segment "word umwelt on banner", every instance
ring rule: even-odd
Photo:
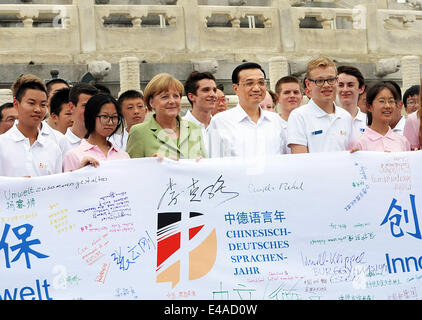
[[[282,300],[313,299],[371,300],[382,299],[420,299],[422,295],[421,217],[422,213],[421,185],[422,159],[420,152],[394,153],[359,152],[355,153],[340,152],[323,154],[283,155],[272,158],[241,159],[237,158],[172,161],[159,162],[155,159],[134,159],[102,163],[98,168],[86,168],[73,172],[37,178],[0,178],[0,300],[105,299],[213,299],[220,300],[275,299]]]

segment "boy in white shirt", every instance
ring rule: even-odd
[[[122,132],[116,133],[111,136],[109,140],[116,148],[124,151],[126,148],[128,138],[131,127],[137,124],[144,122],[146,116],[149,110],[144,101],[142,93],[136,90],[127,90],[120,95],[117,101],[121,109],[124,121],[125,126],[122,126]]]
[[[348,111],[352,117],[352,136],[351,140],[354,141],[364,132],[367,126],[367,118],[366,113],[363,113],[358,106],[358,102],[360,95],[365,91],[365,85],[364,78],[360,70],[352,66],[339,66],[338,71],[337,92],[341,107]]]
[[[98,89],[91,85],[86,83],[78,83],[73,86],[70,90],[69,96],[70,104],[72,111],[73,122],[72,126],[67,129],[65,136],[68,140],[71,149],[77,147],[85,136],[87,132],[85,127],[84,116],[85,106],[88,101],[91,97],[99,92]]]
[[[325,152],[332,151],[343,151],[348,149],[351,143],[352,121],[351,115],[344,109],[335,105],[334,100],[336,95],[337,73],[337,69],[333,61],[325,57],[313,58],[308,64],[305,82],[312,98],[308,103],[292,111],[288,120],[288,145],[291,149],[291,153]]]
[[[52,140],[47,138],[40,133],[39,127],[47,112],[47,91],[43,82],[38,77],[28,74],[19,77],[12,86],[13,100],[14,107],[18,112],[19,119],[10,130],[0,136],[0,176],[29,177],[53,174],[62,172],[62,153],[57,143]]]
[[[287,137],[287,128],[288,120],[290,113],[301,105],[303,99],[303,95],[301,85],[299,79],[293,76],[285,76],[278,80],[275,86],[275,90],[278,96],[278,102],[280,106],[280,115],[285,136]],[[287,153],[291,153],[290,148],[285,148],[287,149]]]
[[[184,84],[185,92],[188,100],[192,107],[192,111],[188,110],[186,114],[183,118],[184,120],[191,121],[198,124],[201,128],[201,132],[205,147],[208,148],[208,132],[213,110],[217,101],[217,87],[215,78],[210,72],[201,72],[193,71],[189,76]]]

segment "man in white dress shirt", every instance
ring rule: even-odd
[[[200,125],[202,131],[202,135],[205,147],[207,148],[208,144],[208,130],[212,115],[217,99],[217,85],[214,76],[208,72],[200,72],[194,71],[189,76],[184,85],[185,93],[189,102],[192,106],[192,111],[188,110],[186,114],[183,118],[185,120],[191,121]]]
[[[292,111],[289,117],[288,124],[288,144],[292,154],[297,153],[341,151],[347,150],[350,146],[351,142],[352,120],[351,115],[344,109],[335,105],[334,100],[336,95],[337,73],[337,69],[333,61],[325,57],[313,58],[308,64],[305,82],[312,98],[308,103]]]
[[[351,66],[339,66],[338,71],[337,92],[341,107],[348,111],[352,117],[352,135],[351,140],[354,141],[364,132],[367,125],[367,118],[366,113],[363,113],[358,106],[359,96],[365,91],[365,83],[363,75],[358,68]]]
[[[210,157],[228,157],[233,156],[251,158],[259,156],[267,156],[286,153],[286,140],[284,135],[280,116],[276,113],[262,110],[259,105],[264,98],[266,93],[266,87],[265,72],[259,64],[247,62],[236,67],[232,74],[232,84],[235,94],[238,96],[239,102],[237,106],[226,111],[216,114],[211,120],[210,127],[208,132],[209,146],[208,152]]]

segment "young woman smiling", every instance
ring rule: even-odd
[[[402,151],[410,151],[410,144],[406,137],[400,135],[392,131],[389,125],[394,109],[399,98],[398,94],[394,87],[388,83],[382,82],[378,82],[368,89],[366,100],[367,100],[367,110],[368,126],[364,133],[354,142],[354,149],[371,151],[397,152]]]
[[[101,93],[93,96],[89,99],[85,107],[84,116],[85,126],[87,130],[86,136],[81,142],[79,146],[68,151],[65,155],[63,163],[63,172],[72,171],[90,164],[94,166],[98,166],[100,161],[116,160],[123,159],[128,159],[129,155],[125,152],[114,147],[107,139],[116,132],[121,124],[122,115],[116,100],[109,95]]]

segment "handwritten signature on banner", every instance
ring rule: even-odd
[[[145,231],[145,235],[141,237],[136,244],[128,245],[127,250],[123,250],[126,252],[122,252],[122,248],[121,246],[112,253],[113,261],[118,265],[120,270],[124,271],[128,270],[131,265],[142,259],[136,260],[143,255],[152,250],[157,250],[154,242],[147,231]]]
[[[178,189],[176,188],[177,184],[174,179],[170,177],[166,189],[162,195],[158,204],[157,209],[158,210],[164,202],[167,206],[176,205],[178,202],[179,197],[183,194],[186,194],[189,198],[189,202],[200,202],[205,199],[206,200],[210,200],[219,196],[220,196],[218,206],[239,196],[241,193],[234,191],[226,191],[227,186],[225,184],[225,180],[223,179],[223,175],[220,175],[215,182],[204,186],[200,185],[199,179],[192,178],[191,180],[192,182],[187,187]]]

